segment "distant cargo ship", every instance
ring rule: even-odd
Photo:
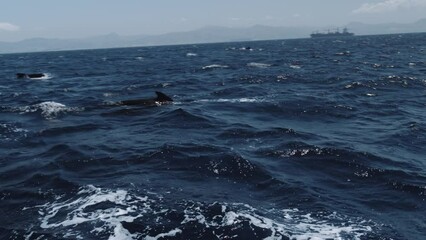
[[[310,35],[312,39],[313,38],[331,37],[341,37],[354,36],[354,33],[348,32],[348,29],[344,27],[343,32],[340,32],[337,28],[337,30],[333,32],[329,31],[325,33],[315,32]]]

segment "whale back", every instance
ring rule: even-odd
[[[23,73],[17,73],[16,76],[18,79],[27,78],[27,74]]]
[[[128,100],[124,100],[116,103],[119,105],[138,105],[153,106],[159,103],[162,103],[173,102],[172,98],[161,92],[156,91],[156,93],[157,97],[153,99],[140,99]]]
[[[40,78],[45,77],[45,74],[43,73],[32,73],[28,74],[24,73],[17,73],[16,76],[18,79],[29,78]]]
[[[45,77],[45,74],[41,73],[35,73],[31,74],[27,74],[28,77],[31,78],[40,78]]]

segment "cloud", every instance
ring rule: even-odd
[[[21,28],[18,26],[14,25],[10,23],[4,22],[0,22],[0,31],[4,30],[5,31],[17,31]]]
[[[360,8],[354,10],[353,13],[359,14],[366,13],[376,13],[391,12],[396,11],[400,9],[410,9],[418,7],[426,7],[426,0],[384,0],[384,1],[376,3],[365,3],[359,7]]]

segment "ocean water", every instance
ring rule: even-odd
[[[93,50],[0,55],[0,239],[313,239],[424,239],[426,230],[426,33],[377,36],[362,36],[339,39],[306,39]],[[113,104],[121,100],[155,98],[155,91],[160,91],[175,99],[171,104],[120,106]],[[47,75],[40,79],[15,79],[16,72],[41,72]]]

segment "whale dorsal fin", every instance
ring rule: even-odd
[[[157,97],[155,100],[155,101],[162,102],[171,102],[173,101],[172,98],[171,98],[163,93],[158,91],[154,92],[156,93]]]

